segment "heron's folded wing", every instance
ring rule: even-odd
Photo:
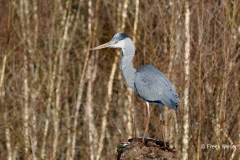
[[[138,68],[135,75],[135,79],[134,80],[136,89],[140,97],[147,101],[155,103],[162,103],[170,108],[176,109],[178,104],[179,100],[178,96],[174,89],[172,85],[165,75],[153,66],[149,65],[145,65]]]

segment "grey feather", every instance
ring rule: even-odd
[[[151,65],[143,65],[138,68],[135,74],[134,82],[135,84],[136,90],[140,97],[147,101],[151,103],[157,103],[155,104],[161,103],[168,107],[173,109],[177,109],[178,104],[179,100],[178,96],[172,85],[165,75],[160,71],[153,66]]]

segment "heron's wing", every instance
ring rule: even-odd
[[[137,92],[141,98],[142,98],[146,101],[154,103],[161,103],[169,107],[170,108],[177,109],[177,107],[179,100],[178,95],[174,89],[172,85],[165,75],[153,66],[149,65],[145,65],[138,68],[135,74],[135,78],[134,81]]]

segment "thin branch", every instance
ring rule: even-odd
[[[190,10],[188,1],[186,1],[185,4],[185,32],[186,40],[185,44],[184,63],[185,77],[184,96],[184,106],[183,125],[183,136],[182,140],[183,144],[182,149],[182,158],[184,159],[188,159],[189,140],[189,96],[190,78]]]

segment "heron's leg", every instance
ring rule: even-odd
[[[150,103],[146,102],[147,106],[147,113],[148,111],[147,116],[147,123],[146,124],[144,133],[143,140],[144,142],[144,138],[147,132],[150,120],[150,111],[149,104]]]
[[[163,118],[162,113],[162,104],[158,104],[159,108],[160,116],[160,123],[161,127],[162,137],[164,142],[164,146],[166,149],[166,145],[164,133],[163,119],[162,116]]]

